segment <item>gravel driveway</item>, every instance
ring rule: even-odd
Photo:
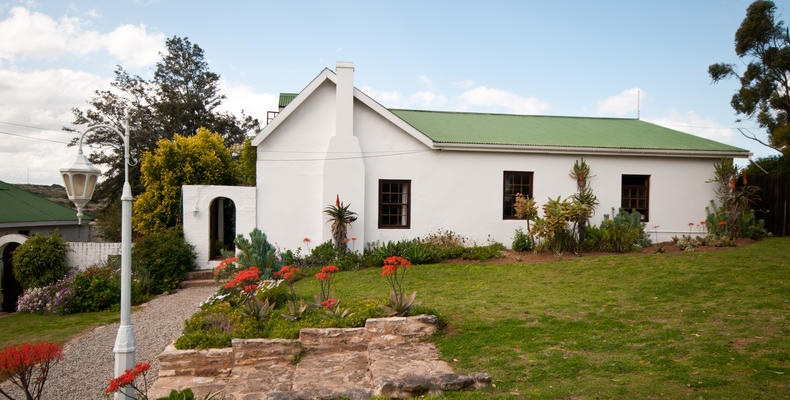
[[[113,378],[114,358],[113,348],[119,324],[116,323],[97,327],[87,331],[68,341],[64,346],[63,360],[52,368],[44,389],[43,399],[102,399],[109,380]],[[198,305],[217,289],[213,287],[197,287],[179,290],[176,294],[158,296],[131,315],[137,345],[136,362],[151,361],[151,368],[147,374],[150,383],[158,376],[159,364],[156,356],[182,333],[183,321],[198,310]],[[25,398],[20,391],[11,389],[11,382],[4,382],[3,389],[9,388],[15,398]]]

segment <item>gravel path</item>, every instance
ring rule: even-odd
[[[114,358],[113,348],[119,324],[116,323],[97,327],[69,340],[64,346],[64,356],[61,362],[52,368],[44,389],[42,399],[71,399],[75,400],[102,399],[109,380],[113,378]],[[159,365],[156,356],[160,353],[182,333],[183,321],[198,310],[198,305],[217,289],[214,287],[198,287],[180,290],[174,294],[157,297],[132,314],[132,324],[134,328],[137,347],[136,362],[151,361],[151,368],[147,374],[150,386],[158,375]],[[21,392],[12,390],[14,398],[24,398]],[[10,386],[10,382],[3,383],[3,390]]]

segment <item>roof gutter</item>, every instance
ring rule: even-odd
[[[597,147],[520,145],[460,143],[448,143],[434,142],[435,148],[439,150],[468,151],[502,152],[521,153],[560,154],[578,155],[583,154],[595,155],[634,156],[673,157],[718,158],[749,158],[753,153],[746,151],[721,151],[661,149],[608,148]]]
[[[0,222],[0,228],[8,228],[25,227],[48,226],[70,226],[68,225],[79,226],[76,220],[72,221],[32,221],[4,222]]]

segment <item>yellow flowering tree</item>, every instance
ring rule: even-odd
[[[143,156],[141,170],[145,191],[136,197],[134,204],[134,224],[137,231],[144,234],[172,228],[180,228],[183,222],[181,207],[181,186],[193,184],[210,185],[234,185],[240,182],[239,164],[233,159],[230,151],[225,145],[222,136],[201,127],[194,136],[175,135],[173,140],[162,139],[157,143],[157,147],[153,153],[148,152]]]

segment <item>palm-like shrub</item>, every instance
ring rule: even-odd
[[[350,204],[347,205],[340,201],[338,196],[334,205],[331,205],[325,208],[324,211],[328,218],[327,222],[331,222],[331,228],[336,247],[344,251],[347,249],[347,244],[345,240],[347,237],[347,231],[350,224],[357,220],[357,213],[350,210]]]

